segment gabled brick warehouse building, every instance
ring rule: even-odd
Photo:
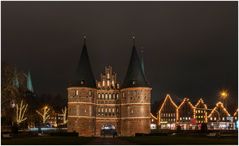
[[[151,97],[151,88],[146,79],[144,69],[143,61],[139,56],[134,43],[128,69],[122,86],[120,86],[117,80],[117,74],[112,71],[112,67],[106,67],[104,73],[100,77],[100,81],[95,80],[91,67],[86,45],[86,40],[84,37],[84,43],[78,67],[77,80],[75,81],[67,88],[68,92],[68,123],[67,127],[69,132],[76,131],[82,136],[100,136],[102,129],[109,128],[115,129],[119,135],[126,136],[132,136],[136,133],[150,133],[150,119]]]

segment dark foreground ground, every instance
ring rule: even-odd
[[[129,137],[107,138],[103,138],[83,137],[79,137],[59,136],[48,136],[44,137],[32,137],[18,138],[2,139],[2,143],[0,144],[7,145],[38,145],[36,144],[42,145],[46,144],[51,145],[75,145],[73,144],[82,145],[88,144],[92,145],[96,145],[98,144],[105,145],[109,144],[110,145],[118,145],[116,144],[124,145],[124,144],[128,145],[132,145],[136,144],[141,145],[145,144],[150,145],[161,145],[159,144],[166,145],[182,145],[191,144],[189,145],[197,144],[202,145],[206,144],[211,145],[238,145],[238,138],[236,137],[206,137],[194,136],[196,137],[188,136],[149,136]]]

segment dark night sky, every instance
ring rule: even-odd
[[[122,82],[126,72],[132,47],[131,35],[136,35],[136,46],[139,51],[143,47],[146,76],[152,86],[153,99],[158,100],[164,98],[167,93],[181,98],[187,96],[194,100],[202,97],[213,105],[218,97],[218,92],[222,89],[227,89],[230,93],[230,101],[237,101],[238,93],[238,74],[237,19],[237,2],[82,2],[78,2],[2,2],[2,60],[14,65],[26,71],[30,70],[32,75],[34,89],[40,94],[47,93],[66,95],[67,82],[72,79],[72,75],[75,73],[83,43],[82,38],[83,33],[87,35],[87,44],[92,66],[96,79],[99,79],[100,73],[104,70],[104,66],[111,65],[114,71],[118,73],[120,84]]]

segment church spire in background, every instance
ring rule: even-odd
[[[27,89],[32,92],[34,92],[32,83],[30,71],[29,71],[27,75]]]
[[[14,72],[13,85],[17,88],[19,88],[19,81],[18,80],[16,68],[15,68]]]

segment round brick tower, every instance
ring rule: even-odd
[[[138,54],[134,43],[133,47],[130,61],[124,82],[121,89],[121,135],[128,136],[134,136],[136,132],[137,133],[149,133],[150,131],[150,120],[151,98],[151,89],[147,81],[146,81],[143,64],[143,60],[140,58]],[[135,42],[134,39],[133,37],[133,41]]]
[[[67,88],[68,92],[68,118],[67,131],[70,132],[74,132],[72,131],[78,132],[80,136],[91,136],[95,135],[95,105],[96,89],[96,85],[94,76],[91,67],[87,50],[86,43],[86,39],[84,36],[84,43],[80,58],[79,65],[78,65],[76,81],[71,86]]]

